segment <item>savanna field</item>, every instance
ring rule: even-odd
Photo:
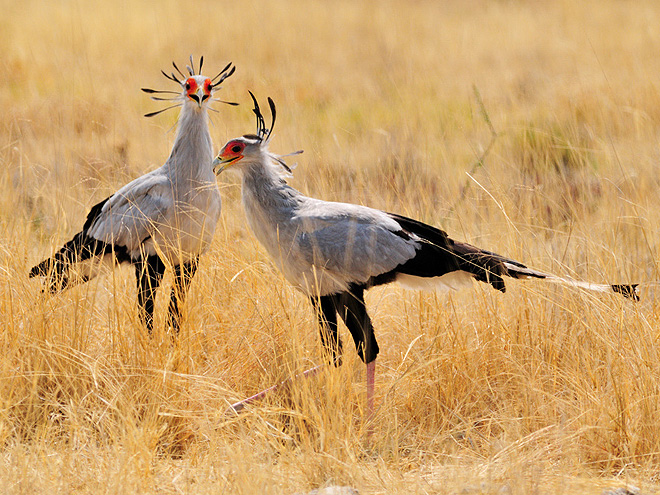
[[[660,5],[652,1],[520,2],[436,1],[323,2],[92,2],[1,2],[0,43],[0,492],[9,494],[160,493],[294,494],[334,485],[350,485],[363,494],[601,494],[603,490],[635,486],[644,494],[660,492],[660,271]],[[228,405],[322,362],[316,319],[308,300],[287,283],[247,227],[240,199],[240,181],[228,172],[218,177],[224,207],[212,247],[202,258],[186,304],[180,340],[174,345],[164,330],[171,275],[167,273],[157,301],[154,339],[148,338],[138,319],[134,271],[129,266],[110,271],[88,283],[49,298],[27,272],[80,229],[90,208],[129,181],[161,165],[170,153],[178,109],[147,119],[142,115],[165,107],[140,91],[141,87],[178,90],[158,72],[186,64],[190,55],[205,57],[205,75],[213,76],[231,61],[238,69],[216,95],[241,106],[213,105],[211,133],[216,151],[230,138],[256,131],[248,88],[262,101],[271,95],[279,110],[270,150],[282,154],[304,148],[289,184],[311,196],[378,207],[442,227],[453,237],[508,256],[545,271],[601,283],[641,282],[641,302],[535,281],[508,280],[505,295],[483,284],[455,293],[414,292],[392,285],[368,291],[367,302],[380,345],[373,436],[366,438],[364,368],[343,325],[344,365],[274,394],[238,416],[224,414]]]

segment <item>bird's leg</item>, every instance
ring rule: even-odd
[[[329,361],[337,366],[341,364],[341,349],[342,345],[337,328],[337,300],[335,296],[324,296],[320,297],[311,297],[311,301],[317,314],[320,330],[322,343]],[[246,405],[262,399],[271,392],[291,384],[292,378],[284,382],[270,387],[250,397],[231,405],[227,412],[236,413],[241,411]],[[318,365],[305,371],[299,376],[304,378],[316,375],[323,365]]]
[[[336,366],[341,366],[342,342],[338,332],[337,321],[337,298],[334,294],[329,296],[313,297],[311,299],[317,314],[318,321],[322,345],[326,355],[325,357]]]
[[[196,272],[198,267],[199,258],[197,257],[185,263],[178,265],[174,268],[175,276],[171,294],[171,298],[169,306],[168,322],[169,326],[173,331],[175,335],[178,335],[180,328],[181,310],[192,279]]]
[[[138,309],[141,322],[147,329],[149,335],[152,335],[153,329],[153,322],[154,304],[156,291],[161,281],[165,271],[165,265],[157,255],[153,255],[139,261],[135,265],[137,281],[138,297]]]
[[[294,378],[300,378],[298,377],[307,378],[316,375],[324,365],[318,365],[303,372],[303,373],[278,384],[272,386],[250,397],[233,404],[228,408],[227,413],[238,413],[247,405],[262,399],[271,392],[272,392],[285,386],[289,386],[292,382]]]
[[[374,360],[366,364],[367,384],[367,413],[366,417],[367,427],[367,436],[370,437],[373,431],[373,427],[372,423],[374,411],[374,399],[375,377],[375,373],[376,361]]]
[[[340,301],[343,307],[338,311],[353,337],[358,353],[363,361],[367,364],[367,399],[366,408],[367,436],[371,435],[372,427],[370,423],[373,417],[374,411],[375,360],[379,351],[378,345],[375,337],[372,323],[366,309],[364,301],[364,287],[352,287],[351,292],[342,293]]]

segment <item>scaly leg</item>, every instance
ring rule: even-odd
[[[250,397],[235,403],[230,406],[226,412],[226,413],[237,413],[244,409],[245,406],[252,403],[260,400],[267,396],[269,393],[291,384],[295,378],[305,378],[314,376],[319,372],[324,365],[322,364],[314,367],[305,371],[299,375],[288,379],[276,385],[270,387]]]
[[[374,400],[375,378],[375,367],[377,361],[373,360],[366,365],[367,373],[367,409],[366,413],[367,431],[367,437],[371,436],[373,432],[373,426],[372,422],[374,414]]]
[[[317,314],[321,337],[322,344],[331,361],[336,365],[341,365],[341,349],[342,345],[337,328],[337,321],[335,296],[324,296],[320,297],[311,297],[312,303]],[[238,413],[247,405],[262,399],[270,393],[282,387],[291,383],[292,378],[279,384],[270,387],[250,397],[231,405],[227,412],[230,413]],[[303,372],[299,377],[310,377],[315,375],[324,365],[319,365]]]

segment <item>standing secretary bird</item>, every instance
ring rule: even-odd
[[[372,287],[397,281],[411,288],[439,288],[454,289],[471,284],[473,280],[487,283],[497,290],[506,291],[503,277],[543,279],[601,292],[616,292],[637,300],[637,285],[611,285],[582,282],[537,271],[508,258],[452,239],[443,231],[415,220],[359,205],[323,201],[305,196],[288,185],[284,180],[290,171],[282,157],[269,152],[268,147],[276,115],[274,102],[268,99],[272,115],[271,128],[267,129],[256,99],[251,93],[257,118],[257,133],[230,140],[222,149],[213,163],[217,174],[229,168],[239,171],[242,176],[242,199],[249,225],[289,282],[306,294],[311,300],[317,312],[323,345],[335,363],[339,365],[342,346],[337,327],[337,312],[353,337],[360,358],[367,364],[367,419],[372,416],[375,362],[379,349],[364,301],[364,292]],[[263,393],[233,405],[234,410],[240,410],[244,404],[261,397]]]
[[[213,236],[220,213],[221,201],[215,177],[209,164],[213,157],[212,141],[209,133],[207,112],[210,102],[218,100],[212,97],[223,81],[235,72],[231,63],[212,79],[202,75],[203,56],[196,74],[191,56],[187,77],[173,64],[181,79],[173,73],[164,76],[181,86],[181,91],[160,91],[142,88],[145,93],[168,96],[153,96],[153,100],[175,102],[172,106],[145,115],[149,117],[169,109],[181,106],[175,139],[170,155],[163,166],[134,180],[109,197],[92,207],[81,230],[57,252],[31,269],[29,277],[40,276],[46,277],[46,287],[50,293],[57,293],[72,285],[87,281],[97,275],[102,261],[134,264],[137,279],[139,312],[141,320],[151,335],[153,328],[153,318],[155,294],[167,266],[172,267],[175,275],[169,308],[168,325],[178,334],[182,305],[190,283],[197,269],[199,256],[207,250]]]

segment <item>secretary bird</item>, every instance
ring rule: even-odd
[[[207,112],[210,102],[221,101],[213,97],[222,82],[234,73],[235,67],[230,63],[212,79],[201,75],[203,60],[201,56],[197,72],[191,56],[187,70],[190,76],[185,76],[173,61],[173,66],[181,77],[161,71],[166,78],[180,85],[182,91],[164,91],[142,88],[147,94],[167,96],[152,96],[153,100],[175,102],[172,106],[144,115],[150,117],[175,107],[181,107],[174,143],[170,154],[164,165],[132,181],[107,198],[92,207],[81,230],[55,254],[32,268],[29,275],[45,277],[45,286],[50,293],[57,293],[69,287],[89,280],[98,274],[102,262],[130,263],[134,266],[137,279],[139,317],[151,336],[153,329],[154,302],[156,291],[168,266],[172,268],[175,274],[169,307],[168,325],[178,334],[181,314],[181,308],[191,281],[197,269],[199,256],[207,250],[213,236],[220,213],[221,200],[214,174],[209,164],[213,157],[213,148],[208,126]]]
[[[612,285],[583,282],[538,271],[506,257],[452,239],[442,230],[409,218],[359,205],[324,201],[307,197],[284,182],[291,172],[281,156],[270,153],[268,147],[276,116],[275,102],[268,98],[272,119],[270,130],[266,126],[257,101],[250,91],[257,120],[257,133],[230,140],[222,149],[213,163],[216,175],[231,167],[242,175],[242,201],[250,227],[289,282],[308,296],[316,310],[323,344],[329,357],[339,366],[342,346],[337,327],[337,312],[353,337],[358,354],[367,366],[367,419],[372,417],[376,358],[379,350],[370,318],[365,307],[364,292],[372,287],[397,281],[410,288],[435,288],[454,289],[471,284],[474,279],[505,293],[504,277],[541,279],[601,292],[614,292],[638,300],[637,285]],[[231,406],[235,412],[276,387],[267,390]],[[304,373],[314,372],[318,367]]]

